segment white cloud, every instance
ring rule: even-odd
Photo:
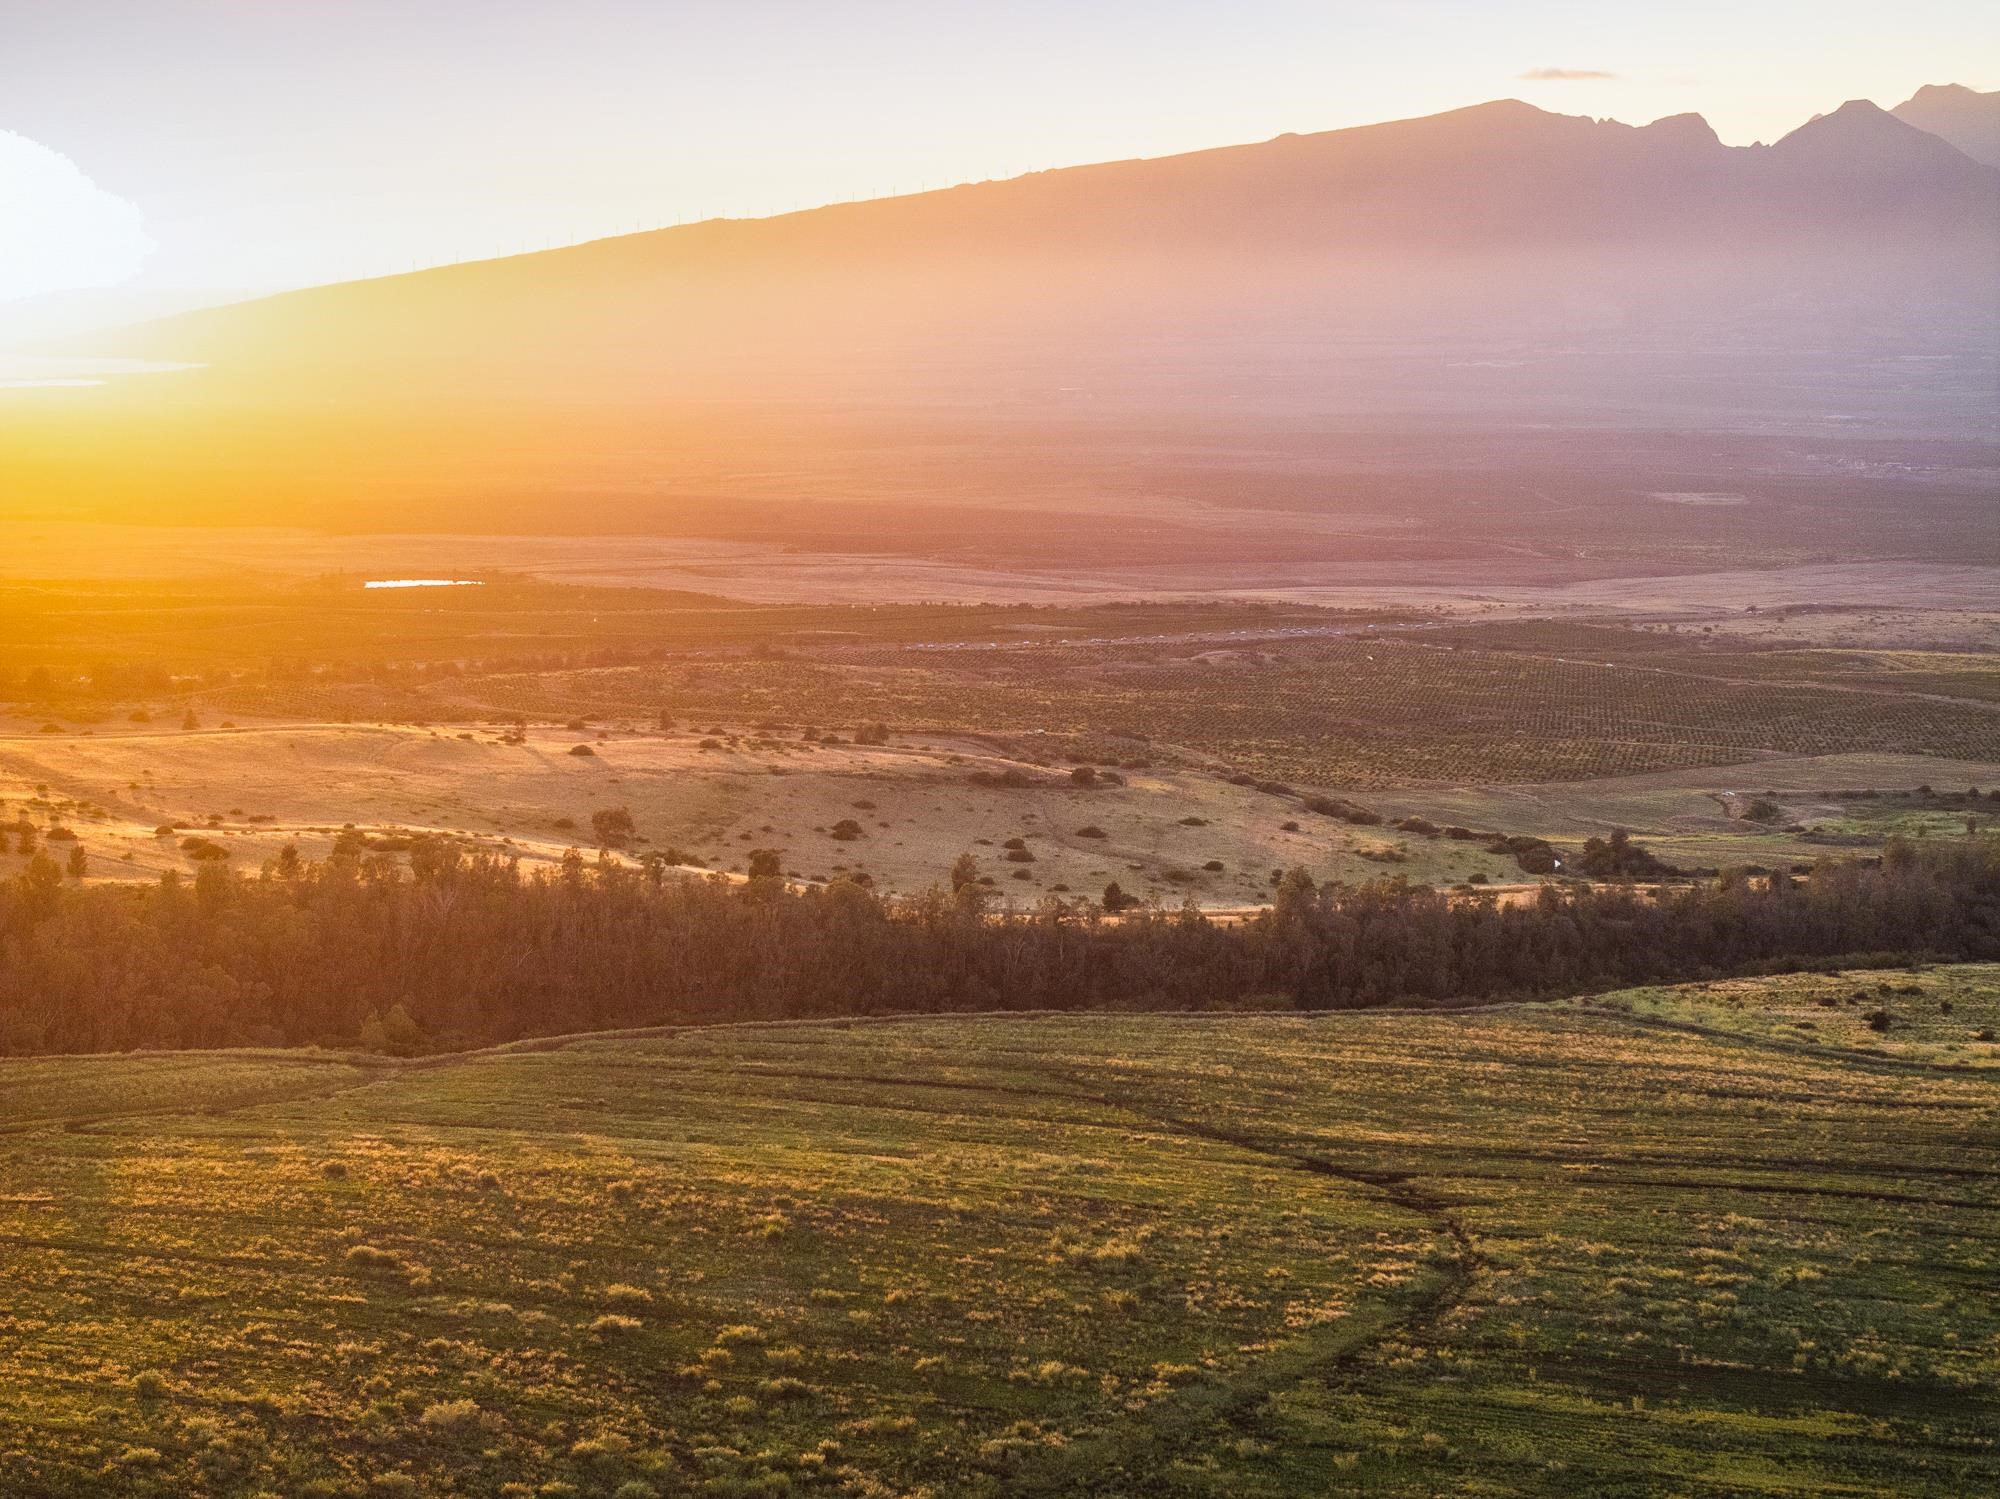
[[[101,189],[67,157],[19,134],[0,130],[0,301],[56,291],[114,286],[132,277],[154,247],[138,207]]]

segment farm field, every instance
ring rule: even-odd
[[[1672,771],[1553,784],[1395,790],[1373,794],[1369,802],[1392,820],[1414,815],[1439,823],[1524,830],[1551,840],[1574,843],[1621,827],[1633,833],[1666,862],[1690,868],[1808,861],[1840,847],[1877,847],[1893,836],[1918,838],[1959,836],[1965,829],[1966,806],[1918,805],[1918,799],[1885,794],[1860,799],[1845,793],[1931,784],[1956,791],[2000,786],[2000,766],[1915,756],[1850,754],[1760,761],[1744,766]],[[1759,800],[1768,800],[1780,815],[1763,825],[1743,814]],[[1981,808],[1974,813],[1983,826],[1989,815]]]
[[[50,1495],[849,1493],[879,1495],[1975,1494],[2000,1485],[2000,1308],[1988,1293],[2000,1225],[2000,1100],[1991,1077],[2000,967],[1963,967],[1728,982],[1475,1012],[1207,1017],[1032,1016],[737,1027],[575,1038],[407,1063],[313,1053],[178,1054],[1,1062],[0,1233],[7,1246],[0,1338],[0,1467],[12,1493]]]

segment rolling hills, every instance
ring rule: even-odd
[[[2000,977],[1981,967],[1795,976],[1462,1014],[1018,1017],[734,1027],[563,1039],[409,1063],[322,1053],[214,1053],[1,1062],[0,1234],[8,1248],[0,1362],[0,1490],[40,1495],[479,1494],[1428,1495],[1474,1485],[1489,1495],[1863,1492],[1956,1496],[1994,1486],[1996,1400],[1994,1046]]]

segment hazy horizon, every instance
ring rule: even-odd
[[[11,6],[1,63],[0,182],[32,209],[0,236],[0,334],[119,322],[196,304],[483,258],[714,217],[751,217],[1077,164],[1142,158],[1425,115],[1510,96],[1555,112],[1629,121],[1700,112],[1729,144],[1771,140],[1854,97],[1891,107],[1924,83],[2000,81],[2000,48],[1972,5],[1926,0],[1889,32],[1857,6],[1684,7],[1673,16],[1581,15],[1552,3],[1497,14],[1454,4],[1375,11],[1266,2],[1253,26],[1188,4],[1054,16],[1038,5],[1002,18],[884,4],[855,7],[575,7],[431,5],[412,15],[387,6],[253,6],[210,0],[146,11],[91,0],[58,8]]]

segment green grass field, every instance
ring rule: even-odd
[[[0,1062],[0,1493],[10,1495],[1187,1495],[1966,1495],[2000,1490],[2000,1046],[2000,965],[1744,981],[1457,1014],[977,1017],[591,1037],[405,1064],[297,1052]]]

